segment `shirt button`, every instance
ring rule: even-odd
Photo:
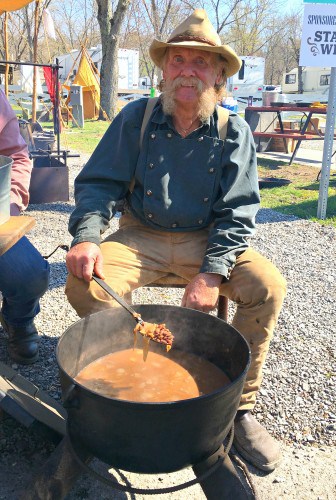
[[[215,169],[211,167],[210,169],[209,167],[209,173],[214,173],[215,171]]]
[[[150,163],[149,166],[150,169],[153,169],[154,168],[154,164],[152,163]]]
[[[171,138],[172,137],[172,133],[168,132],[167,134],[167,138]]]
[[[150,138],[154,140],[156,136],[156,135],[157,134],[153,133],[149,136],[152,137]]]
[[[173,228],[175,228],[179,225],[176,223],[172,223],[171,226]]]
[[[203,202],[207,203],[209,200],[208,196],[207,198],[206,196],[204,199],[203,197]]]
[[[151,196],[153,194],[151,190],[147,190],[146,192],[147,196]]]
[[[198,139],[199,142],[203,141],[204,139],[203,135],[202,137],[201,135]]]
[[[203,219],[199,219],[201,220],[198,220],[198,224],[201,225],[203,223]]]
[[[147,216],[150,220],[151,219],[153,218],[153,214],[152,213],[148,213]]]

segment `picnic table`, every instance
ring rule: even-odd
[[[253,137],[260,140],[256,150],[259,151],[260,141],[263,138],[268,138],[269,142],[273,138],[282,138],[283,140],[286,153],[288,153],[288,149],[287,140],[290,139],[297,141],[289,163],[291,165],[296,156],[302,141],[311,140],[324,140],[324,135],[316,126],[312,119],[314,115],[326,115],[327,111],[327,107],[306,107],[295,105],[283,106],[263,106],[259,107],[255,106],[249,106],[245,109],[250,113],[274,113],[274,119],[268,123],[267,127],[262,131],[253,131]],[[282,112],[290,112],[294,114],[302,113],[302,117],[300,121],[300,128],[296,130],[285,128],[282,117]],[[279,125],[279,130],[269,130],[277,118]],[[311,131],[307,131],[309,124]]]

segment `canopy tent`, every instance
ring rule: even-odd
[[[89,56],[83,47],[81,54],[81,58],[77,72],[72,84],[83,86],[83,103],[84,119],[93,119],[98,118],[100,101],[100,86],[92,67],[93,63],[90,61]]]
[[[4,13],[5,12],[10,12],[18,10],[24,7],[33,1],[34,0],[0,0],[0,15]]]

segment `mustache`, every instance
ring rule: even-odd
[[[194,86],[200,94],[203,90],[204,88],[203,82],[196,77],[178,77],[172,81],[170,85],[171,90],[175,90],[183,86]]]

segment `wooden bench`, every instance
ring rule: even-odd
[[[276,132],[253,132],[253,136],[257,138],[277,138],[288,139],[301,140],[299,141],[306,140],[322,140],[325,138],[316,134],[300,134],[299,132],[295,133],[294,134],[292,130],[291,132],[278,133]]]
[[[307,134],[306,132],[304,135],[310,135],[314,136],[319,137],[322,139],[324,139],[324,133],[322,132],[317,132],[313,130],[312,130]],[[299,131],[297,131],[297,132],[292,129],[286,129],[286,127],[283,131],[284,133],[288,134],[298,133],[296,134],[300,136],[303,135],[299,133]],[[273,129],[277,137],[277,135],[281,134],[281,133],[280,129],[276,128],[277,129]],[[336,134],[334,134],[334,138],[336,138]]]

